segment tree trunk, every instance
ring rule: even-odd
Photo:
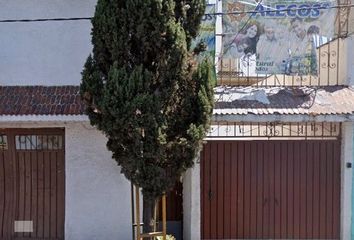
[[[143,198],[143,233],[146,233],[153,232],[154,226],[154,220],[155,222],[154,216],[155,200],[147,199]]]

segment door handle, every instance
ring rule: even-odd
[[[208,194],[209,202],[211,200],[214,195],[214,193],[210,190],[209,190]]]

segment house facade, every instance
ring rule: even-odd
[[[89,21],[59,21],[53,22],[10,23],[0,25],[2,37],[0,41],[4,47],[1,51],[1,69],[3,73],[0,81],[1,89],[2,108],[0,124],[1,133],[4,138],[4,148],[0,165],[5,168],[7,173],[1,172],[1,198],[0,203],[1,221],[0,240],[15,236],[19,238],[72,239],[131,239],[130,184],[120,172],[119,168],[106,149],[106,139],[100,132],[91,127],[83,111],[78,93],[83,65],[92,48],[90,36],[91,25]],[[1,15],[3,19],[24,19],[89,17],[93,15],[96,1],[11,1],[1,3]],[[33,232],[19,232],[14,235],[14,221],[33,221]],[[61,140],[50,140],[57,137]]]
[[[227,59],[217,60],[223,62],[218,69],[218,85],[215,89],[215,106],[212,127],[194,167],[187,171],[183,179],[183,219],[173,219],[183,221],[183,239],[273,239],[277,238],[318,239],[354,239],[353,199],[354,93],[354,57],[353,16],[352,10],[347,20],[346,34],[319,48],[323,68],[319,78],[307,80],[284,76],[269,76],[256,79],[250,77],[242,78],[234,75],[239,69]],[[90,125],[79,96],[79,87],[83,65],[92,48],[90,41],[91,24],[88,20],[26,22],[0,22],[0,148],[0,229],[0,239],[65,239],[69,240],[110,239],[132,239],[131,186],[107,150],[105,136]],[[1,3],[0,13],[1,19],[87,18],[93,15],[96,1],[69,0],[13,0]]]

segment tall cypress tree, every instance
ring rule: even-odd
[[[205,8],[205,0],[98,0],[94,17],[92,21],[92,34],[93,54],[88,57],[82,74],[81,95],[87,107],[86,111],[92,124],[104,133],[108,139],[107,147],[113,153],[113,157],[121,167],[121,172],[134,184],[142,188],[144,199],[144,231],[151,230],[149,226],[154,200],[170,189],[185,171],[193,165],[193,161],[200,150],[202,140],[208,129],[213,106],[212,73],[211,64],[206,61],[199,64],[194,60],[199,51],[191,48],[191,42],[196,36]]]

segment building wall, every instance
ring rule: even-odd
[[[84,20],[80,21],[44,22],[8,23],[0,23],[0,85],[78,85],[81,80],[81,72],[85,61],[92,49],[90,32],[91,30],[91,24],[89,20]],[[93,17],[96,1],[97,0],[12,0],[10,1],[0,1],[0,13],[1,19],[28,19],[51,18]]]
[[[351,223],[351,239],[353,239],[354,240],[354,173],[353,176],[352,180],[353,182],[352,187],[351,202],[352,200]],[[351,130],[352,138],[352,146],[351,157],[350,161],[352,164],[352,168],[354,168],[354,125]]]
[[[195,160],[195,164],[193,168],[187,170],[183,178],[183,240],[193,240],[201,238],[201,206],[200,196],[201,192],[200,191],[200,168],[199,157]]]
[[[353,157],[353,122],[346,122],[342,124],[342,138],[341,145],[342,143],[341,150],[341,188],[341,239],[347,240],[351,239],[352,225],[352,212],[353,206],[352,201],[353,201],[352,197],[353,187],[352,181],[353,177],[353,168],[348,168],[347,163],[353,163],[352,155]]]
[[[114,240],[118,239],[127,240],[132,238],[131,225],[131,209],[130,184],[120,172],[120,169],[111,157],[111,153],[106,148],[106,138],[98,131],[94,129],[87,123],[63,123],[47,123],[43,122],[23,123],[8,123],[0,122],[0,128],[35,128],[58,127],[65,127],[65,162],[66,166],[65,219],[65,240],[95,240],[99,239],[110,240]]]
[[[348,80],[348,85],[353,86],[354,86],[354,58],[352,53],[354,52],[354,35],[352,35],[347,38],[347,62]],[[354,25],[354,20],[353,22],[353,27]]]
[[[106,148],[106,139],[102,134],[88,126],[81,124],[71,124],[66,127],[66,225],[65,223],[66,231],[65,235],[67,240],[87,240],[104,239],[108,240],[119,239],[131,239],[131,213],[130,184],[120,172],[120,169],[111,157],[111,153]]]

